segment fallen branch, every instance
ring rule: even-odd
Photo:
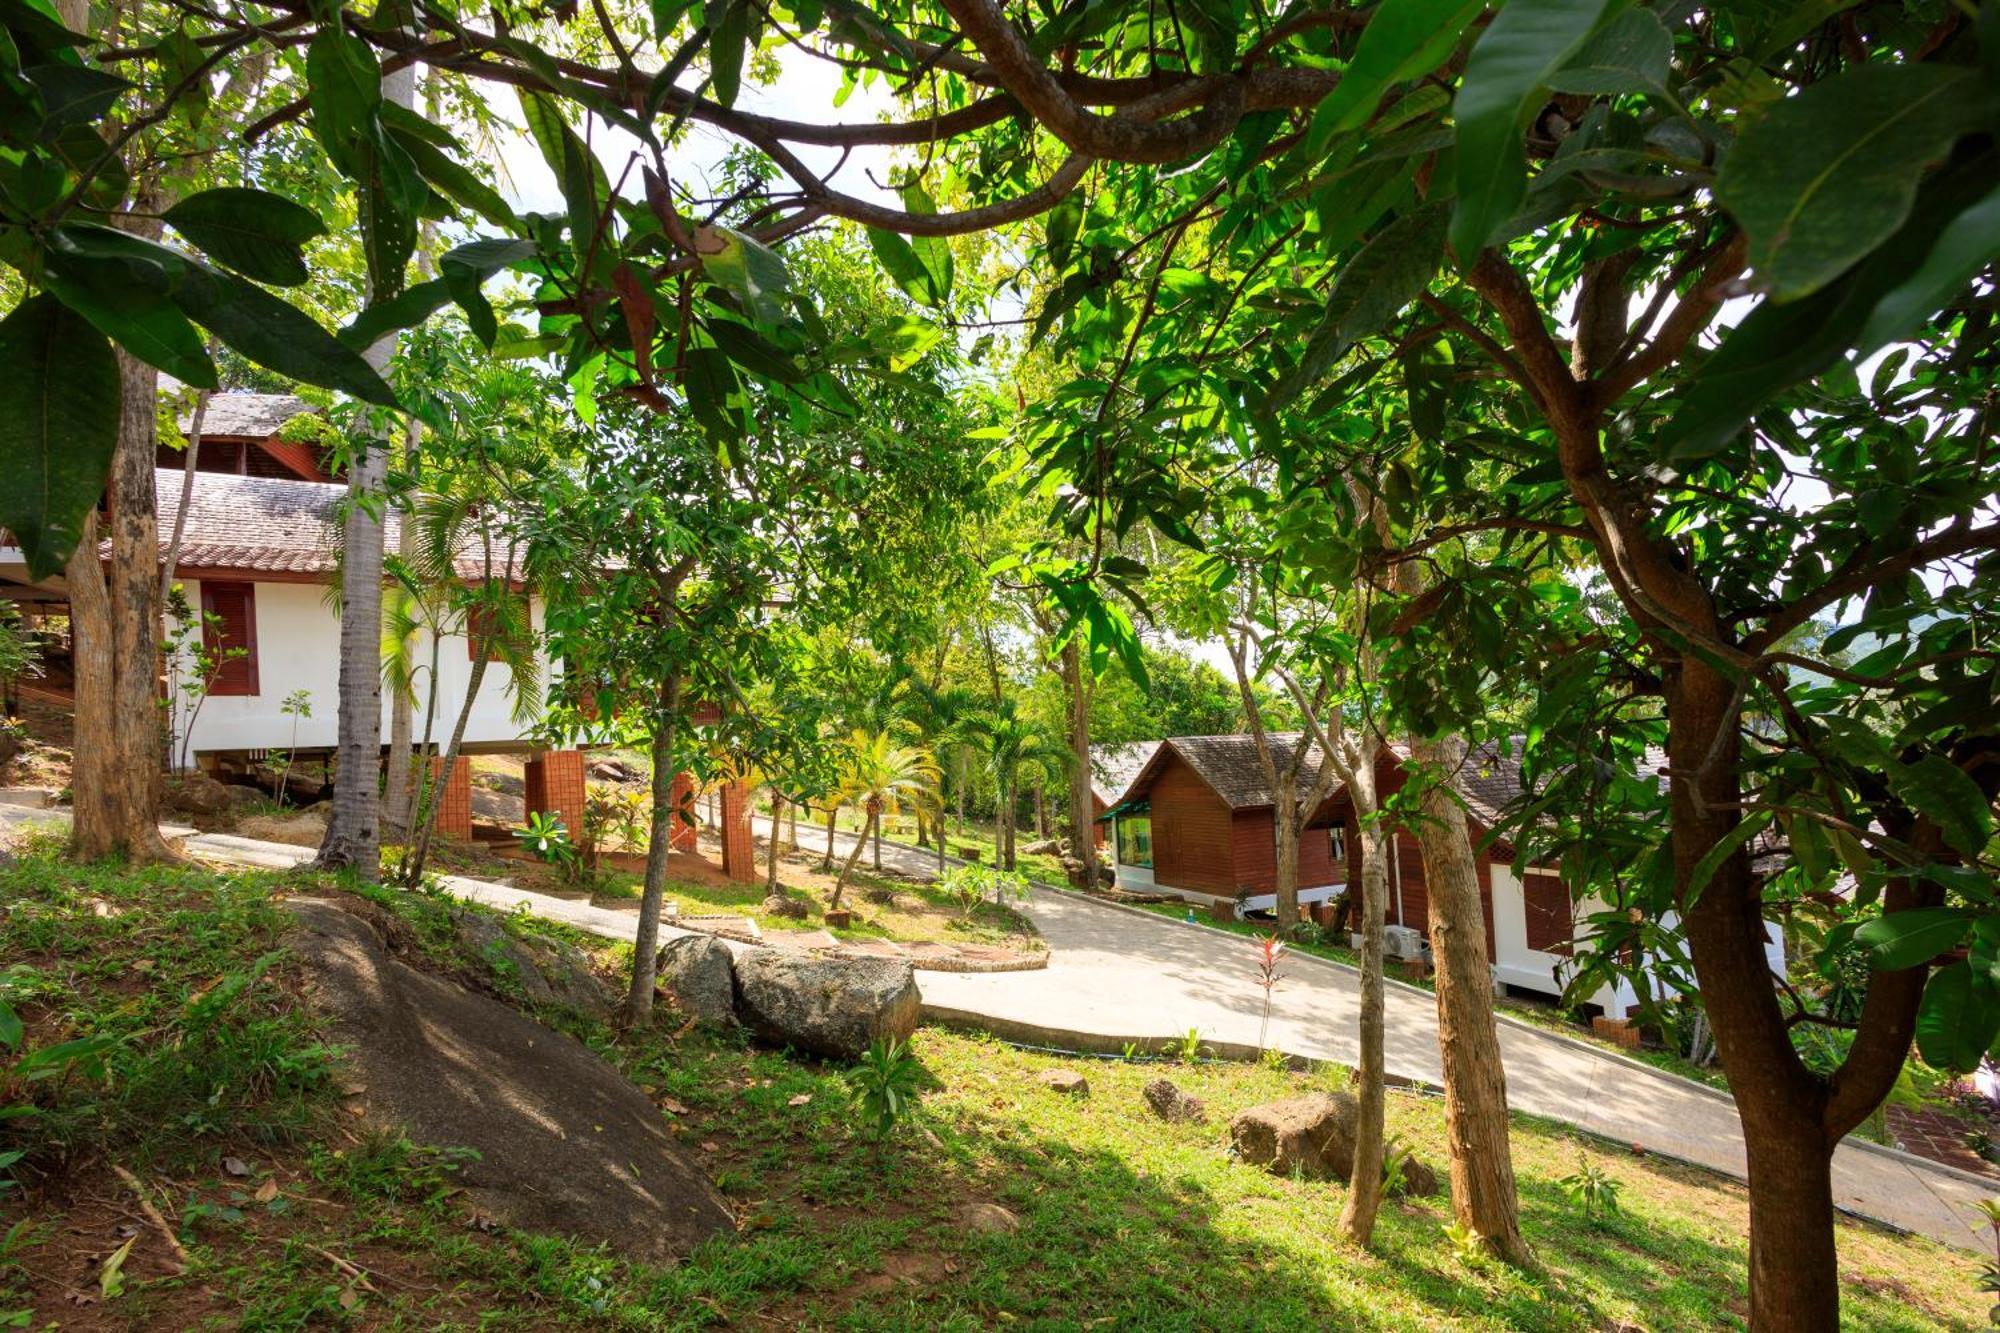
[[[140,1181],[125,1168],[114,1163],[111,1168],[138,1200],[140,1208],[147,1219],[165,1240],[175,1259],[180,1272],[185,1272],[190,1265],[190,1258],[175,1233],[151,1201]]]

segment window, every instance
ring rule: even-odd
[[[1347,858],[1344,835],[1344,825],[1336,824],[1329,827],[1329,852],[1330,864],[1344,872]]]
[[[200,587],[201,612],[204,624],[203,640],[205,650],[219,661],[209,691],[212,696],[256,696],[259,692],[254,584],[215,582],[203,580]]]
[[[1529,949],[1567,957],[1572,953],[1573,925],[1571,900],[1568,889],[1556,875],[1528,872],[1521,875],[1525,912],[1526,941]]]
[[[1115,820],[1117,838],[1118,860],[1121,864],[1151,869],[1153,862],[1150,816],[1124,815]]]

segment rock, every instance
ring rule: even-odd
[[[569,946],[552,941],[521,939],[506,930],[500,919],[489,913],[462,907],[451,910],[451,919],[462,947],[480,960],[496,988],[503,993],[518,993],[535,1005],[563,1007],[578,1012],[602,1016],[612,1013],[616,1003],[609,989],[596,977],[582,953]]]
[[[1068,851],[1067,839],[1060,838],[1050,838],[1022,845],[1019,849],[1020,853],[1026,855],[1047,855],[1066,856]]]
[[[956,1211],[955,1219],[962,1229],[981,1234],[1005,1234],[1017,1231],[1021,1225],[1021,1219],[1010,1210],[996,1203],[980,1201],[963,1205]]]
[[[909,961],[897,959],[845,958],[785,954],[764,948],[735,959],[738,1016],[763,1040],[834,1059],[855,1060],[877,1039],[908,1040],[918,1021],[921,1001]]]
[[[669,995],[678,1010],[689,1017],[713,1025],[728,1026],[735,1025],[735,972],[731,950],[719,940],[709,935],[687,935],[669,940],[659,951],[655,983]]]
[[[1288,1177],[1296,1173],[1315,1180],[1344,1180],[1351,1174],[1358,1109],[1353,1096],[1319,1092],[1268,1103],[1245,1110],[1230,1120],[1231,1141],[1241,1161],[1268,1169],[1272,1174]]]
[[[224,789],[229,807],[234,810],[241,811],[261,803],[264,799],[263,794],[256,788],[239,784],[225,784]]]
[[[254,815],[241,819],[235,827],[239,836],[260,841],[316,848],[323,842],[327,824],[327,814],[316,809],[288,815]]]
[[[1207,1120],[1206,1104],[1199,1098],[1186,1093],[1165,1077],[1148,1082],[1141,1094],[1151,1110],[1162,1119],[1170,1122],[1201,1123]]]
[[[786,894],[779,893],[770,895],[763,899],[761,909],[765,915],[785,919],[803,920],[809,916],[809,909],[804,901]]]
[[[215,815],[230,809],[230,794],[227,786],[205,773],[190,772],[174,775],[167,780],[164,795],[166,804],[171,808],[199,815]]]
[[[366,1090],[357,1104],[367,1124],[404,1131],[420,1145],[474,1150],[457,1175],[474,1210],[513,1228],[604,1243],[637,1262],[668,1265],[734,1224],[728,1204],[669,1134],[659,1111],[643,1093],[580,1043],[528,1019],[512,1007],[396,961],[367,923],[323,899],[299,898],[284,904],[300,921],[293,940],[314,1003],[329,1015],[348,1064],[343,1077]]]
[[[638,775],[627,765],[621,761],[610,759],[601,759],[590,762],[588,776],[604,781],[621,784],[633,781]]]
[[[1413,1157],[1405,1159],[1402,1165],[1402,1194],[1413,1197],[1432,1197],[1439,1192],[1440,1183],[1435,1169]]]
[[[1080,1098],[1087,1097],[1089,1092],[1087,1080],[1083,1075],[1067,1069],[1042,1070],[1037,1077],[1040,1083],[1051,1090],[1063,1095]]]

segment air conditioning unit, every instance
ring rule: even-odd
[[[1396,925],[1384,926],[1385,951],[1389,957],[1400,960],[1413,960],[1421,958],[1424,950],[1424,940],[1421,932],[1411,927]]]

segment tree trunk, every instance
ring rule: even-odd
[[[417,813],[417,835],[406,873],[407,882],[415,884],[421,881],[442,806],[439,795],[448,786],[452,770],[460,751],[468,723],[490,661],[488,642],[474,637],[475,658],[466,694],[454,723],[445,752],[438,765],[440,772],[427,789],[426,798]]]
[[[770,819],[767,852],[767,872],[766,881],[767,897],[779,892],[778,879],[778,866],[780,837],[785,803],[784,798],[772,789],[772,811]]]
[[[795,854],[798,850],[797,827],[799,805],[795,802],[787,802],[786,837],[786,852]]]
[[[870,798],[867,807],[868,830],[872,832],[872,861],[874,870],[879,874],[882,869],[882,841],[881,818],[882,803],[879,798]]]
[[[350,463],[349,504],[343,523],[337,759],[331,813],[315,864],[327,869],[352,868],[368,883],[379,879],[382,741],[380,648],[384,538],[380,499],[387,477],[387,438],[366,441],[363,455]],[[415,67],[389,72],[382,81],[384,99],[407,108],[415,103]],[[369,307],[391,300],[404,288],[404,273],[371,272],[367,275]],[[393,332],[377,339],[362,355],[377,373],[386,373],[397,341]]]
[[[1084,886],[1095,889],[1098,885],[1099,854],[1094,836],[1094,810],[1092,793],[1091,738],[1090,711],[1091,693],[1084,675],[1080,646],[1073,637],[1065,646],[1063,658],[1063,675],[1069,698],[1068,737],[1071,758],[1069,790],[1069,816],[1072,856],[1081,864]]]
[[[406,839],[412,824],[413,804],[413,721],[414,705],[410,690],[399,688],[390,695],[390,735],[382,822],[391,835],[400,841]],[[413,470],[417,460],[419,424],[413,417],[406,428],[404,447],[405,470]],[[399,523],[397,549],[399,554],[406,554],[410,546],[409,524]]]
[[[1478,873],[1463,807],[1440,779],[1424,789],[1418,831],[1429,898],[1430,940],[1436,963],[1438,1038],[1443,1071],[1452,1201],[1458,1223],[1476,1233],[1490,1252],[1511,1263],[1528,1263],[1530,1255],[1519,1229],[1518,1203],[1512,1166],[1505,1078],[1497,1032]],[[1411,738],[1412,767],[1442,775],[1457,770],[1464,758],[1461,741]]]
[[[827,810],[824,853],[819,869],[820,873],[831,873],[834,866],[834,836],[837,825],[839,809],[838,805],[833,805]]]
[[[1001,804],[1001,823],[996,833],[996,849],[1000,854],[1004,869],[1011,871],[1015,869],[1015,823],[1017,816],[1017,793],[1011,780],[1007,783]],[[1000,838],[1004,838],[1004,848],[1000,844]]]
[[[164,608],[176,579],[179,552],[182,546],[198,470],[197,466],[211,391],[202,390],[197,393],[186,444],[183,474],[174,525],[160,565],[158,596],[158,605]],[[214,355],[219,343],[212,336],[207,343],[208,354]]]
[[[1385,927],[1388,892],[1387,841],[1378,818],[1374,776],[1374,757],[1371,746],[1350,785],[1350,796],[1359,819],[1362,847],[1362,943],[1359,1006],[1359,1057],[1354,1076],[1358,1108],[1353,1167],[1347,1198],[1338,1222],[1341,1233],[1354,1244],[1368,1247],[1381,1201],[1385,1110]]]
[[[626,1022],[631,1028],[643,1027],[650,1022],[653,1007],[661,915],[676,806],[673,797],[676,731],[682,685],[678,673],[664,680],[659,690],[659,709],[652,749],[652,813],[644,884],[635,935],[634,972],[625,1007]]]
[[[1273,810],[1275,869],[1275,908],[1278,935],[1284,939],[1290,939],[1299,919],[1299,825],[1297,781],[1293,766],[1288,763],[1278,768]]]
[[[876,827],[879,817],[872,804],[867,813],[863,828],[857,832],[855,845],[841,868],[829,905],[829,910],[835,910],[840,907],[845,886],[868,841],[868,833]]]

